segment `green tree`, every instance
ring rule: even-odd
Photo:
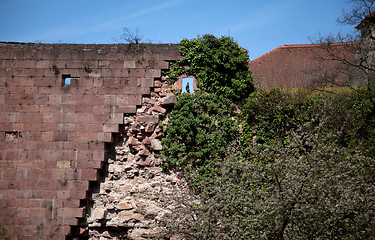
[[[239,139],[238,124],[235,113],[238,108],[237,104],[253,91],[252,77],[247,67],[249,58],[247,52],[230,38],[226,37],[217,38],[211,35],[205,35],[191,40],[183,39],[180,44],[180,50],[183,60],[174,62],[166,74],[169,78],[170,83],[176,80],[178,76],[185,74],[194,76],[197,80],[197,86],[201,89],[194,94],[181,94],[173,109],[166,117],[171,121],[166,125],[165,136],[162,140],[164,147],[163,153],[166,157],[165,168],[173,168],[182,170],[190,177],[192,171],[196,171],[193,177],[194,179],[209,178],[215,171],[211,163],[221,160],[232,147],[235,141]]]

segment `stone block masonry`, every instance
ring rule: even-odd
[[[99,180],[99,175],[109,156],[108,146],[113,146],[113,137],[130,125],[130,120],[142,103],[142,96],[146,95],[150,96],[154,81],[161,79],[161,69],[168,69],[168,62],[180,59],[178,45],[160,44],[121,45],[39,44],[8,43],[0,43],[0,221],[4,236],[22,239],[71,239],[72,229],[85,220],[89,187]],[[125,201],[116,206],[122,213],[117,217],[124,220],[145,217],[135,210],[133,201]],[[99,208],[91,211],[89,221],[93,219],[103,219],[107,213]],[[150,130],[156,122],[154,115],[143,115],[143,119]],[[153,153],[144,148],[140,158]],[[159,106],[154,106],[153,111],[158,113],[164,109]],[[128,135],[127,142],[140,141]],[[158,141],[154,141],[152,148],[159,149]],[[145,162],[144,167],[152,168],[151,163]],[[93,227],[96,220],[91,223]],[[118,170],[114,169],[112,174]]]

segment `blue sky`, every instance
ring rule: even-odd
[[[284,44],[298,44],[311,43],[310,38],[316,37],[320,34],[336,33],[340,31],[347,31],[351,28],[341,26],[336,23],[336,18],[340,16],[344,8],[350,7],[345,0],[108,0],[104,1],[88,0],[0,0],[0,41],[25,42],[60,43],[115,43],[114,38],[119,38],[125,26],[134,32],[138,29],[139,33],[145,37],[142,41],[156,43],[177,43],[184,38],[190,39],[202,34],[213,34],[217,36],[229,35],[248,51],[252,60]]]

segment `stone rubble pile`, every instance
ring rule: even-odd
[[[109,155],[105,176],[98,189],[92,193],[92,207],[88,210],[87,220],[90,239],[148,239],[151,235],[156,234],[160,231],[159,222],[170,214],[163,206],[166,196],[172,195],[186,187],[185,183],[176,173],[163,171],[161,165],[163,160],[159,154],[162,149],[161,138],[163,134],[163,129],[158,123],[162,120],[161,116],[176,102],[176,96],[172,93],[164,77],[163,81],[155,81],[153,90],[150,96],[143,97],[142,105],[137,111],[136,116],[125,116],[121,133],[114,145],[113,153]]]

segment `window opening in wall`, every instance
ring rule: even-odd
[[[18,139],[22,138],[22,132],[18,131],[12,131],[8,132],[5,132],[5,141],[8,142],[17,142],[18,140]]]
[[[182,93],[194,93],[193,83],[194,84],[193,78],[189,77],[187,78],[183,78],[182,81]]]
[[[71,75],[69,74],[63,74],[62,77],[62,86],[69,86],[71,83]]]

